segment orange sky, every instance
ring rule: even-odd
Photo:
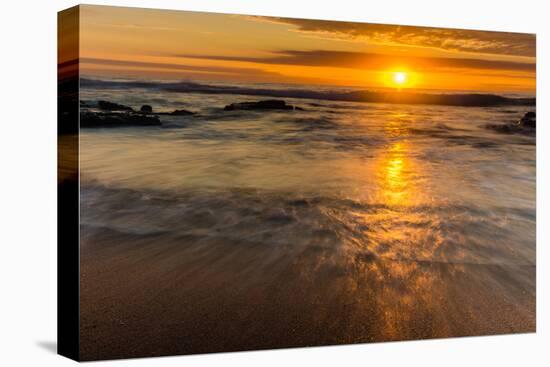
[[[528,34],[460,30],[282,18],[229,15],[207,13],[80,5],[80,50],[81,76],[121,77],[130,76],[145,79],[171,79],[323,84],[368,87],[395,87],[394,76],[396,72],[406,73],[406,81],[399,87],[459,90],[503,91],[535,92],[535,36]]]

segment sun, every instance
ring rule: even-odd
[[[380,72],[380,80],[381,84],[385,87],[396,91],[400,91],[406,89],[415,88],[418,84],[420,80],[421,75],[417,72],[405,66],[396,66],[396,67]]]
[[[407,75],[405,72],[394,72],[393,75],[393,79],[394,83],[398,85],[402,85],[406,83],[407,81],[408,76]]]

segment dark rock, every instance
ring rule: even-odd
[[[498,133],[507,134],[518,134],[530,136],[534,136],[537,130],[533,127],[526,126],[515,123],[509,123],[507,124],[489,124],[485,125],[486,128],[494,131]]]
[[[302,110],[301,108],[286,104],[285,100],[262,100],[264,101],[252,102],[247,102],[235,103],[225,106],[224,111],[244,110],[292,110],[296,109],[298,110]]]
[[[536,132],[536,113],[531,111],[524,114],[524,115],[517,123],[495,124],[489,124],[485,127],[500,133],[507,134],[521,134],[525,135],[534,136]]]
[[[518,125],[524,127],[532,128],[536,128],[536,116],[535,112],[530,111],[530,112],[525,113],[523,117],[518,121]]]
[[[183,109],[180,110],[175,110],[171,112],[158,112],[154,114],[158,115],[177,116],[186,116],[193,115],[196,113],[194,112]]]
[[[534,119],[523,119],[519,122],[525,127],[534,128],[536,128],[536,120]]]
[[[184,109],[179,109],[181,110],[175,110],[169,114],[172,115],[177,116],[190,115],[194,115],[194,112],[189,111]]]
[[[143,105],[142,107],[141,105],[140,112],[145,113],[152,113],[153,111],[152,106],[148,105]]]
[[[135,113],[112,113],[90,112],[84,112],[80,114],[80,127],[84,128],[103,127],[119,127],[142,126],[160,126],[161,122],[157,116],[147,116]]]
[[[99,109],[107,111],[134,111],[131,107],[111,102],[107,101],[100,100],[97,104]]]

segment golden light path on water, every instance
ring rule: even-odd
[[[385,187],[385,203],[389,205],[405,205],[408,198],[410,187],[409,189],[410,182],[407,182],[403,170],[406,169],[406,159],[407,159],[405,151],[407,147],[405,143],[398,142],[393,144],[388,151],[388,158],[386,159],[384,187]]]
[[[380,230],[372,230],[364,237],[369,242],[362,245],[379,255],[383,254],[388,261],[366,261],[360,260],[354,263],[361,274],[358,278],[358,282],[383,285],[384,292],[375,292],[378,308],[385,311],[381,314],[380,337],[389,340],[394,340],[402,337],[406,329],[404,325],[411,325],[421,304],[426,311],[435,305],[432,299],[434,283],[438,282],[438,273],[420,269],[412,254],[416,253],[415,247],[424,241],[429,240],[427,231],[420,229],[402,228],[394,223],[420,223],[427,218],[422,213],[414,209],[414,205],[421,205],[421,200],[429,195],[422,192],[422,186],[417,184],[418,177],[422,175],[420,163],[412,158],[414,146],[407,138],[405,131],[408,126],[403,126],[403,120],[410,122],[412,117],[404,113],[397,113],[386,123],[385,130],[389,136],[399,136],[399,140],[392,142],[382,151],[375,164],[375,176],[378,182],[377,199],[384,209],[373,214],[363,215],[366,228],[374,227]],[[393,248],[386,248],[388,243],[394,243]],[[355,291],[362,287],[354,286]]]

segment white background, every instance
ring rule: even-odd
[[[40,1],[4,0],[0,6],[0,74],[0,366],[67,366],[76,363],[54,354],[56,338],[56,11],[78,4],[73,1],[50,0]],[[550,153],[548,118],[550,60],[549,56],[550,18],[546,1],[462,0],[401,0],[357,1],[347,0],[321,1],[275,0],[119,1],[91,1],[95,4],[134,6],[191,10],[401,24],[438,26],[537,33],[538,130],[537,135],[538,188],[537,199],[537,245],[538,265],[537,334],[358,345],[348,346],[128,360],[93,363],[98,366],[256,366],[305,365],[332,366],[351,362],[365,365],[406,366],[550,366],[550,337],[548,287],[550,279],[549,243],[550,229],[550,176],[547,157]]]

